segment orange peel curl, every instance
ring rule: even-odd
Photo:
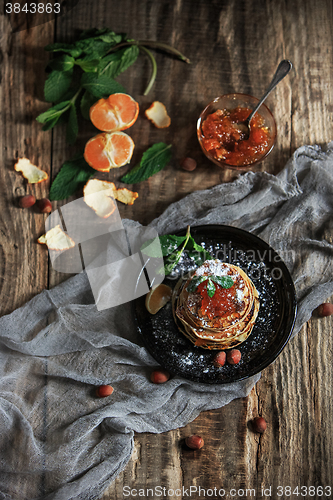
[[[21,172],[24,177],[28,180],[28,183],[33,184],[39,183],[45,180],[49,177],[47,173],[31,163],[29,159],[25,158],[19,158],[17,162],[14,166],[15,171]]]
[[[116,208],[115,199],[125,204],[132,205],[139,194],[131,191],[126,188],[117,188],[113,182],[105,181],[97,179],[90,179],[84,187],[83,191],[85,203],[96,212],[99,217],[106,218],[112,214]]]
[[[84,198],[84,202],[91,208],[95,211],[96,215],[102,218],[107,218],[115,211],[116,207],[114,196],[115,185],[111,182],[94,179],[90,179],[85,185],[83,189]]]
[[[75,243],[72,238],[71,238],[61,229],[60,225],[58,225],[48,231],[36,240],[41,244],[45,244],[48,248],[50,250],[62,251],[67,250],[74,247]]]
[[[152,104],[145,112],[146,117],[158,128],[165,128],[169,127],[171,123],[171,119],[168,114],[166,108],[164,104],[158,101],[154,101]]]

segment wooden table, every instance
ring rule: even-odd
[[[34,118],[50,106],[43,101],[44,68],[50,56],[42,47],[55,41],[73,41],[79,29],[107,26],[137,39],[159,40],[175,46],[192,61],[188,65],[160,52],[154,52],[158,66],[156,83],[147,97],[142,95],[150,73],[149,59],[144,55],[118,79],[140,104],[141,115],[129,132],[137,145],[132,166],[147,147],[160,140],[173,145],[173,160],[161,173],[135,186],[140,196],[133,206],[120,206],[121,215],[146,224],[162,213],[169,204],[196,190],[204,189],[235,178],[235,172],[212,166],[202,153],[196,140],[196,120],[204,105],[217,95],[230,92],[248,93],[259,97],[269,82],[279,61],[288,57],[295,67],[266,101],[277,121],[278,137],[275,149],[259,168],[274,174],[279,172],[295,149],[304,144],[323,144],[332,139],[333,83],[333,40],[332,5],[331,0],[259,0],[171,0],[149,1],[127,0],[78,0],[75,7],[53,21],[40,13],[40,25],[13,33],[9,19],[0,13],[1,107],[0,235],[1,253],[1,314],[9,313],[46,288],[51,288],[69,276],[55,272],[49,264],[47,251],[35,241],[43,233],[45,216],[32,209],[22,210],[17,207],[18,196],[32,192],[39,198],[48,196],[50,182],[31,187],[12,169],[16,158],[25,156],[55,177],[64,161],[72,156],[92,136],[93,128],[88,122],[81,125],[78,143],[71,147],[66,144],[64,130],[58,127],[52,132],[44,132]],[[160,435],[138,434],[135,439],[135,451],[129,464],[102,496],[102,500],[123,498],[123,485],[136,489],[159,486],[167,490],[193,486],[204,488],[223,488],[230,496],[240,490],[234,498],[249,495],[252,487],[260,498],[262,488],[271,488],[271,498],[280,498],[277,487],[315,486],[333,486],[332,318],[313,318],[287,346],[276,362],[264,371],[260,380],[247,398],[235,400],[224,408],[203,413],[186,427]],[[168,129],[157,130],[143,117],[143,112],[154,99],[165,103],[173,123]],[[185,452],[180,445],[182,439],[193,432],[205,438],[205,448],[196,452]],[[251,433],[248,427],[249,420],[258,414],[264,415],[269,429],[262,435]],[[179,161],[185,156],[193,157],[199,165],[193,173],[180,170]],[[116,171],[97,176],[118,182],[120,174]],[[54,209],[75,198],[54,204]],[[170,492],[162,498],[177,498]],[[15,21],[26,22],[24,14]]]

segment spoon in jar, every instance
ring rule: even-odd
[[[250,123],[253,117],[259,108],[271,92],[284,77],[288,74],[292,67],[292,63],[288,60],[282,60],[279,65],[268,88],[260,100],[257,105],[245,121],[236,123],[235,127],[241,132],[242,136],[239,140],[245,140],[249,138],[250,132]]]

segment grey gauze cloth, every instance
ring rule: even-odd
[[[0,319],[0,499],[55,499],[60,500],[97,498],[126,465],[132,453],[134,432],[160,433],[183,426],[196,417],[201,411],[221,407],[235,398],[247,396],[260,376],[229,385],[209,385],[191,382],[176,376],[158,386],[150,382],[149,375],[156,363],[143,346],[135,330],[131,303],[97,312],[86,273],[81,273],[52,290],[43,292],[21,308]],[[171,233],[188,225],[220,223],[240,227],[259,235],[281,254],[293,277],[297,291],[298,313],[294,335],[310,317],[312,310],[333,293],[332,243],[328,241],[333,225],[333,142],[325,148],[305,146],[298,149],[278,176],[260,172],[248,172],[231,183],[219,185],[209,190],[197,191],[171,206],[151,224],[160,234]],[[94,388],[101,384],[111,384],[115,390],[111,397],[99,399],[94,396]]]

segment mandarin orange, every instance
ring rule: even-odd
[[[90,109],[89,116],[90,114],[90,119],[94,126],[101,131],[110,132],[125,130],[134,124],[138,116],[139,110],[139,105],[132,97],[127,94],[119,93],[110,95],[108,98],[98,100]]]
[[[162,283],[151,289],[146,296],[145,305],[149,313],[155,314],[163,307],[164,307],[171,298],[172,294],[172,290],[169,286]]]
[[[84,158],[89,165],[96,170],[106,172],[113,168],[118,168],[130,162],[134,148],[134,143],[130,136],[123,132],[115,132],[111,133],[101,133],[91,138],[86,144],[84,152]]]

